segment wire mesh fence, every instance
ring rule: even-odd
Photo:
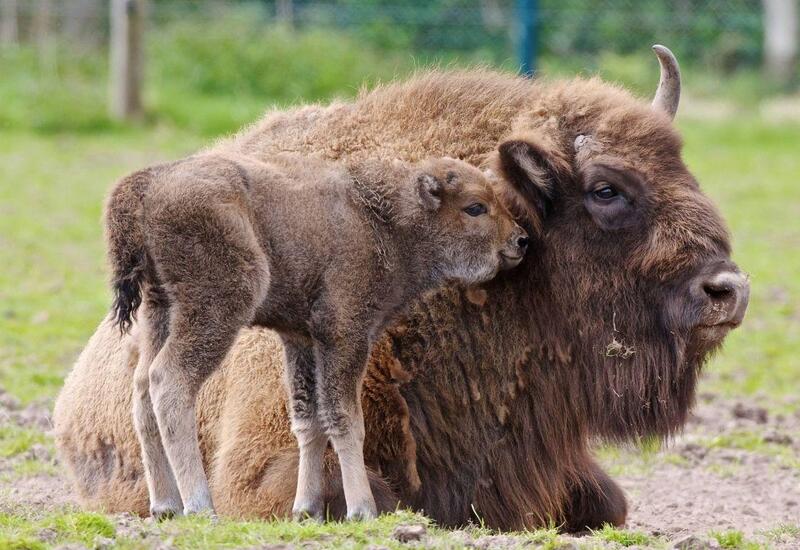
[[[796,91],[800,78],[797,63],[789,55],[781,70],[789,79],[763,78],[765,6],[772,2],[791,2],[800,0],[0,0],[0,128],[31,128],[48,131],[109,129],[116,119],[137,118],[115,114],[116,97],[142,97],[136,115],[209,134],[225,132],[255,118],[268,105],[287,105],[353,95],[360,86],[408,74],[419,66],[489,64],[515,70],[521,67],[520,45],[537,52],[536,67],[545,76],[596,72],[639,93],[650,93],[656,68],[648,47],[655,42],[668,45],[679,57],[692,93],[701,96],[734,95],[744,104],[755,104],[767,95]],[[143,51],[128,73],[118,71],[109,54],[111,2],[131,7],[143,20]],[[531,31],[528,42],[521,41],[523,28]]]
[[[300,29],[319,28],[333,29],[347,33],[372,47],[387,51],[406,52],[424,59],[461,57],[495,63],[515,62],[518,56],[519,28],[518,0],[149,0],[146,4],[148,31],[156,33],[175,24],[196,23],[201,34],[236,17],[267,29],[271,24],[280,23]],[[593,55],[599,52],[629,53],[639,51],[654,42],[667,43],[683,59],[707,63],[724,70],[759,65],[763,56],[763,8],[760,0],[540,0],[534,3],[534,26],[537,50],[542,56],[565,57]],[[104,48],[108,33],[108,0],[0,0],[1,42],[45,43],[53,41],[79,47]]]

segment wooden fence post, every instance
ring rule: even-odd
[[[279,22],[291,27],[294,21],[294,11],[293,0],[277,0],[276,5],[276,17]]]
[[[0,0],[0,42],[4,45],[15,45],[18,41],[18,11],[17,0]]]
[[[770,77],[780,83],[787,84],[797,77],[795,73],[798,54],[798,19],[799,15],[798,11],[797,0],[763,0],[764,10],[764,49],[766,70]]]
[[[111,0],[110,29],[110,115],[119,120],[129,120],[139,118],[142,113],[141,93],[143,56],[142,51],[142,43],[144,0]]]

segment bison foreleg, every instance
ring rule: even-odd
[[[606,523],[616,526],[624,525],[627,514],[627,504],[625,496],[621,488],[595,462],[589,462],[584,476],[584,481],[572,491],[566,511],[564,530],[570,532],[580,532],[589,529],[599,529]]]

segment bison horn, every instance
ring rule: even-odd
[[[658,59],[660,66],[660,77],[659,84],[652,102],[652,107],[656,110],[661,111],[666,113],[673,119],[677,111],[680,98],[681,86],[680,72],[678,63],[674,55],[667,47],[660,45],[655,45],[652,47]]]

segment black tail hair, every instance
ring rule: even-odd
[[[108,243],[108,252],[112,273],[112,287],[114,295],[112,310],[114,321],[122,333],[127,333],[130,329],[136,312],[142,301],[142,284],[145,278],[147,263],[147,254],[140,216],[142,198],[153,174],[148,170],[143,170],[124,178],[116,185],[109,198],[106,209],[106,235]]]

